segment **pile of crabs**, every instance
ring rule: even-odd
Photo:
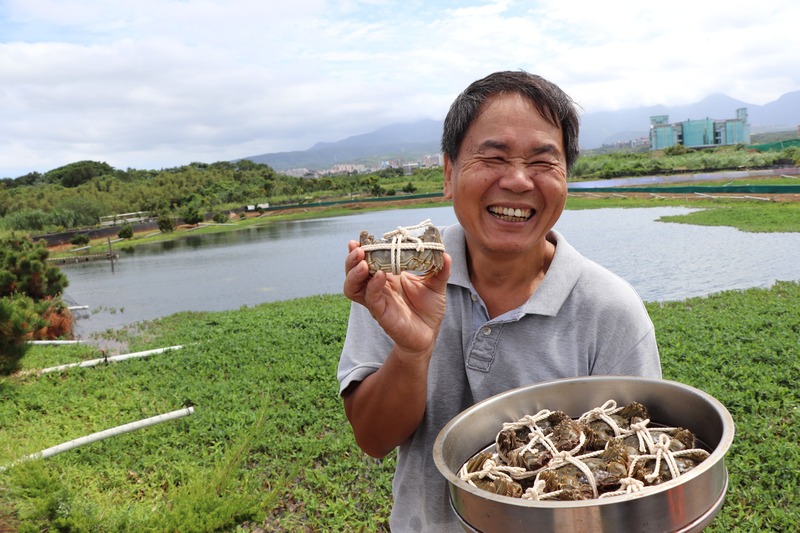
[[[473,486],[496,494],[531,500],[581,500],[603,498],[627,494],[674,479],[695,467],[709,456],[708,450],[696,447],[695,435],[688,429],[652,426],[646,407],[637,401],[619,408],[614,400],[609,401],[574,420],[562,411],[543,410],[536,414],[526,416],[516,422],[505,423],[497,436],[493,452],[490,448],[471,457],[460,470],[459,476]]]

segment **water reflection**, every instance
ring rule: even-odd
[[[186,310],[205,311],[226,310],[268,302],[341,291],[346,243],[365,229],[377,235],[401,225],[412,225],[430,217],[438,227],[456,222],[451,206],[420,209],[383,211],[323,219],[276,222],[235,232],[187,236],[175,241],[147,244],[122,252],[113,273],[107,263],[88,263],[63,268],[70,282],[65,296],[74,303],[98,311],[77,322],[77,332],[80,336]],[[778,279],[798,279],[797,265],[800,261],[800,234],[755,234],[722,227],[706,227],[655,222],[661,216],[688,213],[687,207],[566,211],[556,226],[581,253],[626,278],[646,301],[679,300],[732,288],[767,287]]]

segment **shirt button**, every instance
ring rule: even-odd
[[[478,299],[476,295],[475,294],[471,294],[471,299],[473,302],[477,302]]]
[[[485,327],[482,332],[483,332],[484,335],[487,336],[491,334],[491,328],[487,327]]]

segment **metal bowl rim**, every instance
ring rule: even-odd
[[[663,379],[626,376],[588,376],[576,378],[561,378],[515,388],[483,400],[466,409],[457,415],[442,428],[435,441],[433,450],[434,462],[440,472],[452,486],[477,497],[504,504],[527,508],[547,508],[556,509],[589,507],[611,505],[646,497],[668,491],[677,486],[687,483],[720,464],[724,467],[724,457],[732,443],[735,431],[732,417],[722,403],[704,391],[679,382]],[[474,487],[463,480],[446,465],[443,456],[444,437],[452,426],[457,424],[474,410],[485,403],[502,401],[505,397],[517,394],[524,390],[574,382],[592,382],[594,381],[633,381],[682,389],[702,397],[706,401],[713,406],[723,420],[723,431],[718,444],[708,458],[695,468],[679,477],[656,486],[647,487],[641,491],[607,498],[573,501],[526,500],[496,494]]]

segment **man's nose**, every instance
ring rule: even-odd
[[[509,162],[505,167],[499,184],[502,187],[515,192],[526,192],[534,189],[534,185],[533,175],[530,168],[526,163],[518,162]]]

